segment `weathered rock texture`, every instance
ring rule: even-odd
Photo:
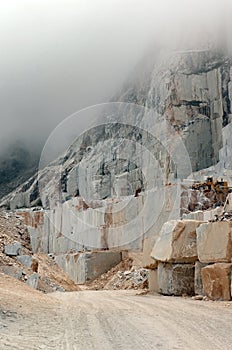
[[[203,224],[197,228],[197,249],[199,260],[203,263],[226,262],[230,262],[232,257],[232,248],[231,233],[232,223],[228,222],[211,222]]]
[[[205,168],[218,160],[218,153],[221,146],[222,136],[222,127],[228,124],[231,112],[231,81],[230,69],[231,61],[222,54],[211,51],[203,50],[189,52],[181,52],[169,58],[163,56],[163,63],[156,66],[151,74],[151,79],[149,83],[144,82],[139,76],[138,78],[137,85],[133,87],[129,86],[127,91],[119,96],[120,100],[125,101],[130,98],[133,102],[138,103],[142,102],[151,108],[158,110],[162,116],[164,113],[174,126],[183,136],[192,161],[193,170]]]
[[[198,259],[197,254],[196,230],[202,222],[198,221],[190,220],[176,221],[178,220],[173,220],[165,223],[155,244],[152,251],[151,256],[156,260],[164,262],[186,263],[190,262],[194,262]]]
[[[190,295],[194,295],[194,264],[177,264],[159,263],[158,268],[158,284],[160,293],[166,295],[171,295],[180,296],[184,294]]]
[[[202,274],[202,268],[206,267],[207,265],[208,264],[204,264],[198,261],[195,264],[195,273],[194,282],[195,294],[198,295],[205,295],[204,288],[203,289]]]
[[[215,263],[217,264],[210,265],[206,267],[202,268],[202,273],[203,287],[206,294],[210,299],[215,300],[231,300],[231,276],[232,264],[228,263]]]

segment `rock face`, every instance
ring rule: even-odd
[[[212,222],[208,223],[205,223],[197,228],[197,247],[198,255],[200,262],[204,263],[225,262],[230,262],[232,257],[231,225],[230,222]]]
[[[144,126],[148,130],[153,130],[155,123],[159,120],[167,120],[181,137],[189,154],[193,171],[203,169],[219,161],[219,151],[222,147],[223,130],[231,120],[231,60],[224,53],[213,50],[197,50],[195,51],[177,52],[159,56],[158,60],[152,59],[153,64],[148,67],[146,73],[142,77],[135,72],[135,77],[124,86],[114,98],[114,100],[131,104],[132,103],[148,108],[155,112],[155,117],[151,115],[147,117],[147,111],[130,111],[130,106],[122,107],[120,113],[128,116],[126,130],[114,121],[114,117],[118,117],[118,113],[113,110],[108,121],[115,124],[98,126],[90,130],[72,144],[66,153],[39,174],[40,181],[46,183],[51,174],[57,172],[61,175],[59,180],[63,199],[79,195],[83,180],[85,175],[80,166],[81,162],[88,164],[94,170],[93,185],[95,189],[92,193],[101,199],[115,196],[115,193],[123,196],[133,194],[139,187],[142,191],[146,186],[143,170],[137,159],[138,153],[141,154],[141,145],[148,147],[160,163],[166,174],[167,178],[172,174],[175,179],[175,168],[173,164],[165,165],[167,158],[167,151],[159,143],[154,147],[153,140],[149,140],[148,133],[144,132]],[[32,178],[13,194],[4,200],[4,205],[10,205],[11,209],[38,204],[41,200],[44,207],[49,208],[48,193],[41,197],[38,188],[38,177]],[[123,136],[135,143],[133,145],[123,144],[120,150],[115,149],[115,141]],[[225,156],[229,152],[230,144],[224,144],[224,150],[220,153],[226,164]],[[50,184],[49,197],[55,198],[55,186]],[[131,120],[141,127],[142,130],[130,128]],[[102,159],[100,156],[104,149],[113,150]],[[146,167],[149,162],[144,155],[141,160]],[[86,194],[88,198],[90,188],[86,188]],[[103,110],[101,115],[109,113]],[[115,182],[115,189],[110,185]],[[152,169],[149,169],[152,178]],[[229,129],[226,134],[229,135]]]
[[[202,269],[202,273],[203,287],[206,294],[210,299],[215,300],[231,300],[231,276],[232,264],[228,263],[215,263],[217,264],[210,265]]]
[[[184,294],[190,295],[194,295],[194,265],[190,264],[175,264],[159,263],[158,268],[158,284],[160,293],[166,295],[171,295],[180,296]]]
[[[142,250],[143,242],[146,237],[153,237],[152,240],[156,238],[164,222],[170,218],[180,218],[180,203],[178,193],[178,186],[168,186],[165,192],[159,190],[141,194],[137,197],[132,196],[126,197],[121,200],[107,199],[101,202],[100,208],[86,208],[83,204],[83,200],[79,197],[72,198],[53,210],[41,210],[37,211],[25,210],[18,211],[18,215],[22,216],[30,234],[32,247],[34,252],[52,253],[63,254],[71,250],[75,252],[80,252],[84,250],[121,248],[123,250],[127,249],[134,250]],[[160,212],[160,208],[156,208],[156,204],[159,200],[163,201],[164,210]],[[147,255],[147,259],[151,259],[149,258],[152,245],[148,248]]]
[[[162,57],[163,63],[156,66],[151,74],[151,79],[150,83],[146,85],[144,81],[140,80],[134,88],[128,87],[128,90],[118,97],[125,102],[129,97],[136,103],[142,101],[149,107],[158,110],[162,116],[164,113],[174,126],[177,129],[182,133],[184,140],[192,161],[193,170],[205,168],[218,160],[218,152],[221,146],[222,136],[221,130],[223,126],[227,125],[231,111],[231,97],[230,68],[231,64],[230,60],[221,54],[212,51],[202,50],[195,51],[179,52],[175,55],[171,57]]]
[[[159,236],[152,250],[151,257],[158,261],[167,262],[183,263],[191,262],[195,262],[197,259],[196,229],[203,222],[191,220],[185,220],[181,221],[176,220],[172,220],[165,223],[163,226]]]

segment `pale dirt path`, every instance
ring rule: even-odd
[[[45,296],[39,301],[40,307],[34,306],[34,313],[24,310],[15,319],[3,320],[8,327],[0,328],[0,349],[18,349],[27,350],[40,349],[85,350],[98,349],[109,350],[113,349],[138,350],[154,349],[161,350],[199,350],[203,349],[228,350],[232,348],[231,336],[232,326],[232,304],[223,302],[207,302],[181,298],[167,297],[156,295],[136,295],[136,291],[80,291],[82,292],[58,293],[53,293],[49,297]]]

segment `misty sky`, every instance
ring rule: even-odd
[[[157,43],[174,49],[179,42],[195,42],[196,38],[202,38],[204,33],[215,35],[226,28],[227,41],[231,33],[228,20],[232,15],[231,1],[185,0],[77,0],[0,0],[0,118],[1,122],[0,135],[0,150],[16,139],[22,138],[35,144],[45,139],[56,125],[71,114],[82,108],[95,104],[108,101],[131,73],[150,46]],[[185,40],[181,40],[183,33]]]

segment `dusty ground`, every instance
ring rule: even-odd
[[[197,301],[183,298],[167,297],[156,295],[139,295],[139,291],[111,290],[105,291],[57,292],[47,295],[32,289],[23,283],[4,275],[0,273],[0,350],[12,349],[32,350],[36,349],[81,350],[101,349],[105,350],[114,349],[129,349],[186,350],[227,350],[231,349],[232,313],[232,303]]]

